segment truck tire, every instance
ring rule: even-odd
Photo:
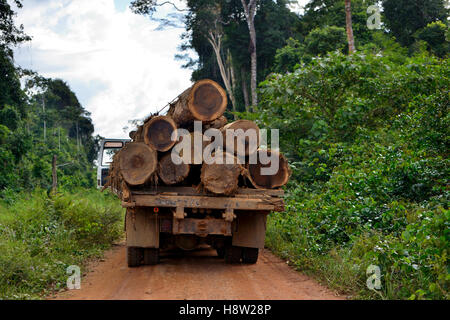
[[[159,249],[149,248],[145,248],[144,251],[144,265],[155,265],[159,263]]]
[[[241,247],[233,246],[230,245],[225,248],[225,262],[229,264],[236,264],[240,263],[242,255],[242,249]]]
[[[224,258],[225,254],[225,248],[223,247],[219,248],[216,248],[216,253],[217,251],[218,256],[220,259]]]
[[[140,266],[143,252],[142,253],[142,248],[132,247],[127,247],[127,257],[128,267],[133,268],[131,267],[136,267]]]
[[[249,264],[254,264],[257,262],[259,253],[259,249],[257,248],[243,248],[243,262]]]

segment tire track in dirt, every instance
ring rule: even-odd
[[[208,300],[212,299],[227,300],[327,300],[340,300],[345,298],[337,295],[312,279],[294,270],[283,261],[266,249],[261,251],[258,263],[254,265],[229,265],[217,257],[215,251],[209,248],[203,248],[190,252],[170,252],[162,254],[161,263],[156,266],[144,266],[137,268],[128,268],[126,262],[126,248],[123,244],[107,252],[103,260],[92,262],[88,267],[89,271],[86,276],[82,278],[81,290],[65,291],[49,299],[90,300],[126,300],[130,299],[145,300]]]

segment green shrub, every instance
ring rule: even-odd
[[[80,190],[74,193],[63,192],[53,197],[48,197],[47,192],[42,190],[37,190],[31,194],[25,193],[21,194],[9,204],[0,202],[0,275],[0,299],[18,299],[39,298],[49,290],[58,290],[64,288],[66,279],[66,268],[71,265],[82,265],[89,256],[98,255],[122,234],[123,218],[123,211],[118,202],[111,194],[103,194],[95,190]]]
[[[449,201],[448,184],[450,162],[448,158],[449,142],[449,62],[426,56],[420,56],[398,60],[387,54],[383,55],[364,52],[349,57],[334,53],[325,58],[318,58],[309,65],[302,66],[291,74],[275,75],[263,84],[258,120],[261,125],[270,128],[280,128],[280,147],[287,153],[293,168],[293,177],[287,189],[286,212],[273,215],[268,222],[267,245],[300,269],[315,275],[334,288],[357,297],[395,299],[447,299],[450,280],[448,271],[449,217],[448,205]],[[372,264],[381,268],[382,289],[377,291],[369,290],[366,285],[366,270]]]

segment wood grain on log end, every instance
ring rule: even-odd
[[[210,192],[217,194],[229,195],[233,195],[237,191],[238,187],[239,177],[245,169],[241,165],[237,163],[237,159],[233,156],[225,153],[224,158],[224,164],[208,164],[204,163],[202,167],[201,174],[201,181],[204,188]],[[233,164],[226,164],[226,158],[233,158]]]
[[[259,147],[260,143],[260,136],[259,138],[260,131],[259,127],[253,121],[245,120],[240,120],[233,122],[226,125],[221,129],[223,136],[224,145],[227,152],[242,156],[247,156],[257,151]],[[235,131],[236,136],[231,144],[227,144],[227,129],[230,132]],[[245,148],[243,153],[239,147],[241,144]],[[240,135],[238,130],[243,130]],[[250,137],[255,137],[251,139],[255,141],[251,141]]]
[[[173,162],[171,152],[162,157],[158,165],[158,175],[161,180],[167,185],[174,185],[179,183],[183,181],[188,177],[190,170],[190,165],[188,164],[182,163],[178,165]]]
[[[288,163],[285,157],[281,153],[269,150],[259,150],[257,156],[257,164],[248,164],[247,176],[250,181],[255,188],[260,189],[272,189],[281,187],[287,184],[289,180],[291,173]],[[278,154],[279,163],[279,167],[276,174],[270,175],[262,175],[261,168],[270,168],[271,163],[266,164],[262,164],[260,160],[262,152],[266,152],[269,157],[274,153]]]
[[[175,145],[176,141],[172,139],[172,135],[177,132],[177,126],[171,118],[167,116],[158,116],[153,118],[144,125],[144,137],[145,143],[157,151],[164,152],[169,150]]]
[[[212,121],[222,116],[226,109],[228,102],[226,92],[220,85],[213,81],[206,79],[207,80],[202,80],[195,83],[190,92],[188,100],[188,107],[195,119],[203,121]]]
[[[133,142],[125,145],[121,152],[119,159],[119,165],[120,171],[123,177],[128,184],[134,186],[144,184],[156,170],[158,161],[157,160],[157,152],[147,145],[143,143]]]

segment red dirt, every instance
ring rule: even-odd
[[[126,246],[120,245],[107,252],[104,259],[93,263],[87,268],[91,271],[81,280],[81,290],[66,291],[50,299],[69,300],[126,300],[130,299],[145,300],[208,300],[212,299],[237,300],[338,300],[345,299],[337,295],[310,278],[294,270],[267,250],[262,250],[258,263],[254,265],[231,265],[225,264],[223,259],[219,259],[214,250],[207,248],[202,248],[192,252],[175,252],[163,254],[160,265],[154,266],[145,266],[137,268],[128,268],[126,262]]]

